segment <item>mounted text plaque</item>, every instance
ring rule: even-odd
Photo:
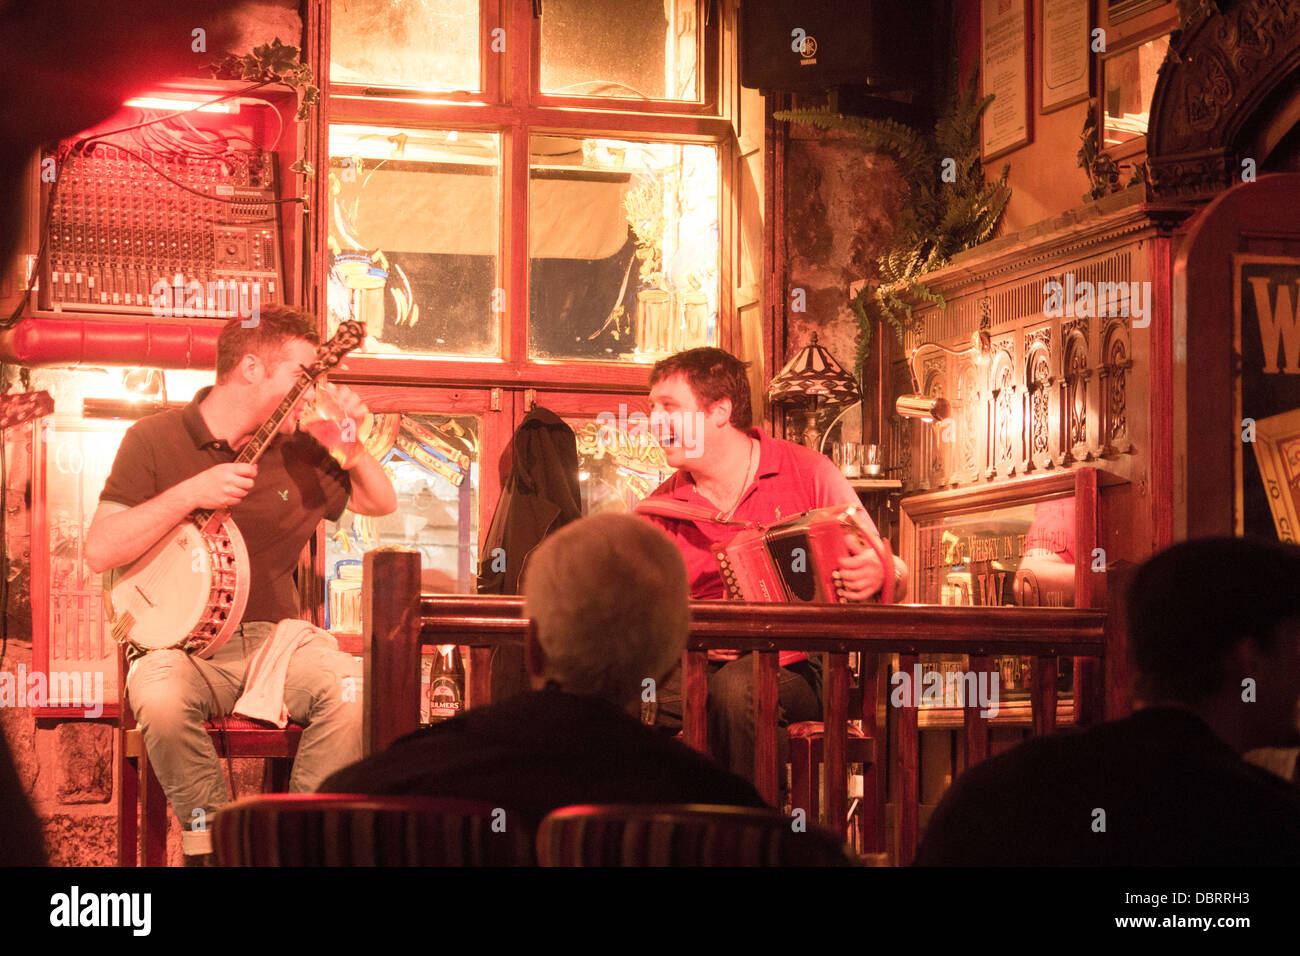
[[[981,80],[984,94],[995,96],[982,118],[982,159],[986,161],[1028,144],[1031,139],[1029,73],[1030,55],[1027,0],[983,0],[981,23]]]

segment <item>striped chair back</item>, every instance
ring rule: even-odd
[[[462,867],[535,865],[535,854],[531,832],[513,812],[475,801],[409,796],[322,794],[269,794],[242,799],[220,808],[213,821],[213,848],[219,866],[447,866]]]
[[[572,806],[556,810],[542,820],[537,837],[538,862],[543,866],[842,866],[860,863],[847,845],[834,834],[770,810],[703,805],[623,806]]]

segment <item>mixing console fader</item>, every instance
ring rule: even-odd
[[[218,157],[96,144],[70,156],[59,171],[53,210],[49,210],[47,245],[40,278],[40,306],[45,310],[142,314],[165,318],[226,318],[249,314],[254,308],[284,301],[282,256],[273,153],[257,150],[229,151]],[[48,185],[41,209],[48,208]]]

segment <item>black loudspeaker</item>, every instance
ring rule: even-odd
[[[874,91],[911,93],[923,96],[929,91],[934,60],[933,49],[935,0],[741,0],[739,43],[741,86],[769,91],[809,92],[844,86],[865,87]]]

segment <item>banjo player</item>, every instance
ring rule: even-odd
[[[181,824],[186,865],[204,865],[211,851],[210,818],[228,798],[222,767],[203,721],[229,713],[243,690],[249,662],[280,621],[301,616],[293,576],[299,555],[322,519],[337,520],[346,507],[359,515],[382,516],[396,511],[396,493],[382,466],[355,441],[329,448],[296,427],[298,412],[289,413],[255,464],[236,463],[238,452],[272,416],[316,355],[318,339],[314,317],[290,307],[268,306],[250,328],[237,318],[227,322],[218,337],[216,383],[200,390],[185,408],[160,412],[136,422],[126,431],[86,538],[87,564],[97,573],[133,563],[198,509],[228,509],[247,546],[248,603],[232,635],[205,660],[176,647],[152,650],[133,661],[125,684],[152,766]],[[284,705],[290,719],[305,726],[293,765],[290,791],[309,792],[334,771],[361,757],[361,704],[343,689],[347,677],[360,679],[360,666],[322,634],[291,652],[286,671]],[[345,417],[359,425],[368,411],[357,395],[334,385],[331,392]]]

